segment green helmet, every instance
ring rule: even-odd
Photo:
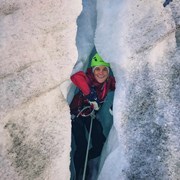
[[[105,62],[104,60],[103,62],[103,60],[99,55],[97,52],[92,59],[91,63],[91,67],[99,66],[103,66],[110,67],[110,64]]]

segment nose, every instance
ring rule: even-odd
[[[103,70],[101,69],[99,72],[99,74],[103,74]]]

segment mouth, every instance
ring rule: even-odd
[[[96,76],[97,78],[102,79],[106,78],[106,76]]]

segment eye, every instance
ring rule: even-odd
[[[94,70],[99,71],[100,71],[100,68],[98,67]]]

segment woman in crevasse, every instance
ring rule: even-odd
[[[87,72],[80,71],[72,75],[71,78],[72,82],[76,85],[79,91],[74,97],[70,105],[71,114],[72,120],[72,133],[75,139],[76,149],[74,155],[74,164],[76,172],[76,180],[79,176],[81,171],[83,171],[86,153],[87,143],[86,132],[86,128],[89,133],[91,118],[90,114],[93,110],[96,114],[102,105],[109,91],[115,91],[115,78],[109,75],[110,69],[110,64],[105,62],[99,55],[97,52],[91,60],[91,67],[87,69]],[[88,160],[98,157],[101,153],[104,143],[106,139],[103,133],[103,129],[101,124],[96,116],[93,121],[91,135],[91,139],[92,147],[89,151],[88,156]],[[90,108],[85,109],[89,106]]]

